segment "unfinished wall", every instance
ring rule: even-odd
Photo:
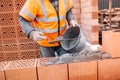
[[[81,11],[81,25],[85,36],[87,40],[88,41],[93,44],[97,44],[98,42],[98,0],[81,0],[80,5],[81,3],[81,9],[80,7]]]

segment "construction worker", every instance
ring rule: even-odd
[[[52,57],[56,56],[56,52],[58,56],[60,56],[66,53],[68,53],[68,51],[62,48],[59,42],[51,44],[50,45],[49,41],[53,41],[54,40],[59,36],[60,36],[65,32],[67,28],[66,21],[67,19],[68,24],[74,27],[77,24],[74,18],[73,14],[71,10],[73,6],[71,0],[27,0],[20,12],[19,14],[19,18],[18,19],[23,31],[26,35],[27,37],[31,38],[37,42],[40,46],[40,50],[42,58],[43,57]],[[34,24],[32,27],[31,22],[35,23]]]

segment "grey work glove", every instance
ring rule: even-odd
[[[30,34],[30,38],[31,38],[36,41],[47,39],[46,35],[45,37],[44,34],[42,32],[36,31],[32,31]]]

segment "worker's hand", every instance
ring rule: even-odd
[[[45,37],[44,34],[42,32],[36,31],[32,31],[30,34],[30,38],[31,38],[36,41],[47,39],[46,35]]]
[[[79,26],[77,22],[75,20],[71,20],[70,22],[70,26],[76,27],[74,26]]]

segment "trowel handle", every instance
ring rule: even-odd
[[[64,40],[62,36],[58,36],[55,40],[51,41],[50,40],[49,38],[48,41],[50,44],[51,44],[62,41]]]

